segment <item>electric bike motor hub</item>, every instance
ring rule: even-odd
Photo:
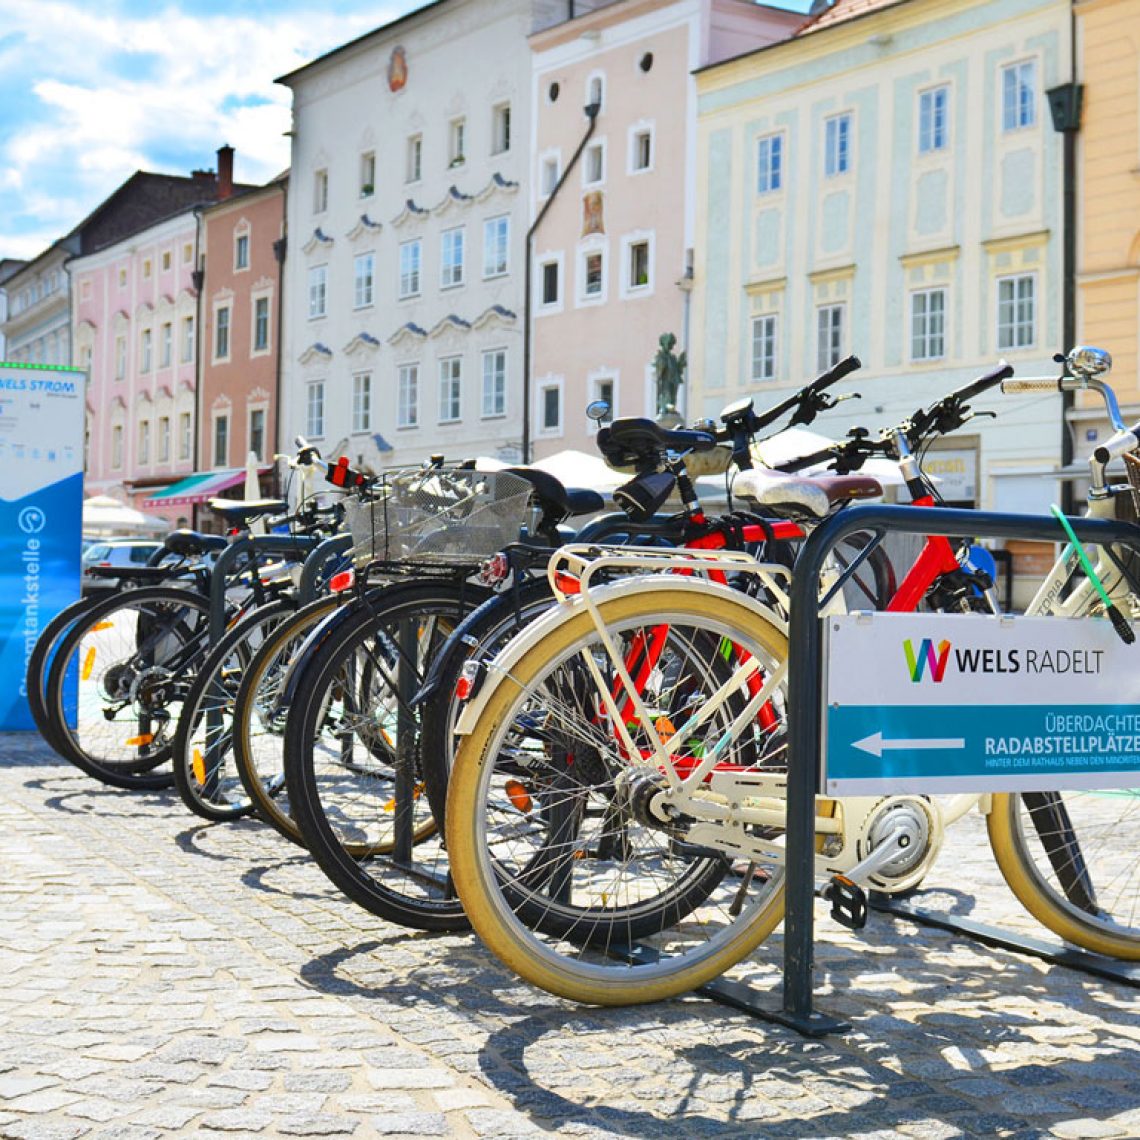
[[[881,844],[899,832],[900,844],[898,854],[867,879],[868,886],[886,893],[897,893],[914,887],[923,879],[936,859],[942,844],[944,830],[937,804],[928,797],[913,795],[883,797],[867,811],[859,822],[859,829],[854,838],[856,862],[863,860]],[[851,800],[845,808],[850,812]]]

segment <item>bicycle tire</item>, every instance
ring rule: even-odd
[[[422,680],[424,658],[443,643],[437,621],[451,628],[487,594],[464,583],[445,581],[393,584],[358,602],[305,664],[295,687],[301,698],[289,711],[285,739],[285,776],[292,812],[306,846],[328,878],[349,898],[374,914],[412,928],[437,931],[466,929],[466,920],[451,886],[443,843],[426,797],[419,794],[418,715],[409,702]]]
[[[1097,954],[1130,961],[1140,961],[1140,879],[1137,875],[1135,854],[1127,837],[1140,820],[1140,789],[994,794],[987,822],[990,844],[1004,879],[1023,906],[1048,929],[1071,943]]]
[[[686,856],[681,843],[626,811],[620,827],[638,832],[603,852],[607,823],[604,815],[595,850],[578,841],[564,871],[581,895],[580,912],[589,914],[592,938],[575,937],[565,881],[550,890],[545,905],[566,912],[567,920],[555,928],[534,919],[541,899],[528,911],[519,900],[538,891],[522,878],[533,868],[534,853],[524,848],[517,858],[518,873],[506,867],[507,845],[533,823],[525,798],[503,782],[505,803],[496,808],[492,786],[502,759],[501,776],[515,770],[538,769],[542,762],[533,748],[520,759],[500,749],[510,732],[520,733],[532,693],[538,707],[555,707],[554,692],[540,692],[546,678],[563,663],[589,651],[598,638],[589,614],[579,604],[550,619],[545,636],[511,664],[510,674],[493,689],[470,734],[462,739],[451,776],[447,807],[447,839],[454,881],[471,923],[490,949],[518,974],[543,989],[575,1001],[607,1005],[657,1001],[699,986],[743,959],[771,933],[783,916],[783,868],[779,862],[759,870],[751,865],[741,878],[725,872],[705,898],[703,882],[691,898],[683,881],[679,890],[658,890],[659,927],[655,934],[628,938],[626,921],[615,901],[628,884],[636,907],[642,864],[662,877],[673,858]],[[724,639],[774,668],[786,661],[787,637],[727,590],[669,583],[649,592],[613,592],[597,602],[610,637],[634,637],[641,627],[668,624],[672,638],[679,622],[717,641],[716,655]],[[598,934],[607,912],[614,915],[609,946]],[[622,768],[619,749],[611,748],[610,760]],[[643,939],[652,943],[633,952],[630,945]],[[640,861],[624,857],[640,845]],[[722,674],[710,669],[710,684]],[[689,859],[708,858],[698,850]]]
[[[201,817],[218,823],[250,814],[255,805],[239,776],[233,752],[236,689],[241,676],[262,639],[297,610],[293,598],[279,598],[258,607],[228,630],[202,663],[182,705],[173,744],[172,767],[175,787],[187,809]]]
[[[158,789],[172,786],[173,772],[157,770],[171,758],[173,731],[185,689],[193,675],[194,661],[203,657],[208,643],[209,603],[203,596],[178,587],[156,586],[131,590],[97,602],[64,635],[50,665],[46,695],[48,718],[63,757],[104,784],[125,789]],[[76,729],[69,727],[66,687],[73,665],[77,679]],[[121,736],[133,727],[137,730],[124,742]],[[97,638],[113,631],[118,637]],[[137,611],[132,619],[125,611]]]
[[[284,742],[286,706],[277,704],[280,684],[311,631],[345,602],[343,597],[331,595],[316,599],[302,607],[276,627],[257,650],[244,673],[235,698],[233,752],[238,776],[254,805],[254,813],[289,841],[304,847],[304,840],[291,812],[284,768]]]
[[[67,632],[89,607],[95,604],[99,599],[81,598],[65,607],[41,630],[28,660],[25,677],[28,704],[34,723],[41,736],[56,752],[62,751],[55,742],[54,726],[49,714],[46,695],[48,674],[54,654]]]

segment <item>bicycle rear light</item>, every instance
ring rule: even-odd
[[[465,662],[461,669],[461,673],[456,685],[455,696],[460,701],[465,702],[472,697],[477,689],[482,663],[477,659],[472,659]]]

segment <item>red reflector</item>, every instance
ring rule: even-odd
[[[456,685],[455,695],[458,700],[463,701],[468,700],[471,694],[473,686],[472,680],[465,676],[461,676]]]
[[[569,594],[576,594],[580,592],[580,583],[577,579],[563,572],[556,572],[555,577],[555,583],[558,589],[564,593]]]
[[[352,568],[338,573],[331,578],[329,584],[330,591],[334,593],[339,593],[351,588],[353,586],[355,576]]]

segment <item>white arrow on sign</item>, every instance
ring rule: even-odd
[[[853,744],[852,747],[879,757],[887,750],[908,750],[965,749],[965,738],[900,739],[894,740],[884,739],[881,732],[877,732]]]

